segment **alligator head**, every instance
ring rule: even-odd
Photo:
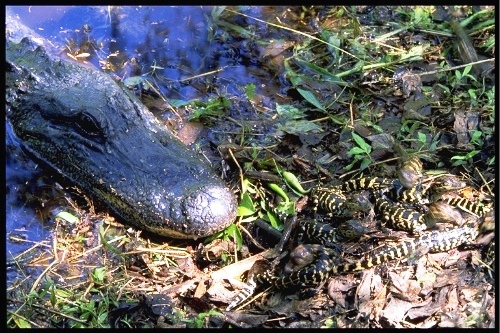
[[[7,43],[7,85],[6,100],[7,114],[16,135],[24,147],[39,160],[91,193],[129,223],[158,234],[178,238],[195,238],[207,236],[224,229],[234,220],[236,212],[236,201],[234,195],[213,172],[210,167],[172,135],[134,96],[104,73],[56,58],[48,54],[43,47],[34,45],[26,38],[19,43]]]

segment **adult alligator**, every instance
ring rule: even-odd
[[[104,73],[60,58],[48,50],[50,45],[42,46],[35,33],[24,26],[7,13],[6,48],[6,113],[15,135],[25,150],[45,165],[63,175],[107,205],[126,222],[160,235],[178,238],[197,238],[207,236],[224,229],[234,220],[236,212],[236,200],[234,195],[201,159],[188,149],[170,132],[154,118],[147,108],[130,93]]]

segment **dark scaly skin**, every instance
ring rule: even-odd
[[[402,230],[412,232],[419,232],[427,229],[427,225],[425,223],[424,215],[417,211],[403,208],[390,201],[383,193],[379,192],[375,197],[375,207],[384,222],[394,229]]]
[[[294,286],[315,286],[325,281],[329,277],[329,273],[334,266],[335,262],[334,258],[335,256],[335,251],[327,247],[322,246],[318,246],[314,248],[317,259],[311,264],[303,268],[289,274],[278,276],[274,276],[267,272],[263,274],[258,275],[254,278],[256,282],[261,284],[265,283],[269,284],[278,289],[285,289]]]
[[[310,195],[315,205],[331,216],[340,216],[348,205],[347,193],[363,190],[370,190],[374,192],[375,207],[377,212],[381,217],[386,225],[393,228],[410,232],[419,232],[427,229],[429,225],[433,225],[431,218],[426,218],[426,214],[396,204],[400,202],[412,203],[417,205],[426,204],[431,200],[439,200],[439,196],[443,193],[463,188],[467,185],[453,176],[445,176],[434,179],[421,190],[419,190],[423,174],[422,165],[418,157],[414,156],[406,159],[398,171],[399,179],[394,180],[377,177],[368,177],[350,180],[334,187],[315,187]],[[467,203],[465,199],[448,199],[449,204],[477,215],[482,212],[478,206],[471,203]],[[403,186],[402,180],[407,186],[414,185],[410,189]],[[478,210],[475,214],[473,210]]]
[[[311,193],[311,197],[316,209],[319,208],[326,212],[331,216],[341,214],[343,206],[346,201],[346,196],[338,188],[332,188],[314,187]]]
[[[300,221],[300,231],[298,236],[302,239],[303,242],[309,242],[319,244],[334,244],[356,238],[358,238],[370,231],[362,225],[360,221],[356,220],[350,220],[341,224],[335,228],[328,224],[321,223],[313,220]]]
[[[311,196],[312,200],[316,208],[319,208],[327,213],[331,216],[338,216],[342,214],[343,210],[347,210],[346,204],[348,206],[347,198],[345,193],[361,190],[370,189],[377,189],[391,185],[393,182],[383,178],[375,177],[364,177],[366,178],[355,179],[347,181],[343,184],[331,187],[316,187],[312,189]]]
[[[477,216],[483,216],[492,209],[488,206],[481,206],[475,203],[464,198],[460,198],[458,197],[456,198],[452,198],[442,199],[438,202],[442,201],[446,203],[451,206],[459,208],[467,212]]]
[[[317,284],[324,279],[324,271],[327,270],[335,264],[334,258],[338,257],[339,250],[337,243],[354,238],[358,238],[368,232],[367,228],[363,227],[358,220],[353,220],[347,221],[335,228],[330,225],[321,223],[314,220],[305,220],[300,222],[300,230],[297,237],[304,242],[310,242],[316,244],[302,244],[296,247],[290,254],[290,258],[294,265],[286,264],[285,271],[290,267],[295,270],[286,274],[286,278],[275,276],[267,272],[262,274],[258,274],[249,280],[247,287],[242,289],[226,309],[227,312],[240,304],[252,295],[258,284],[270,284],[282,289],[295,285],[300,285],[304,286]]]
[[[374,196],[376,209],[383,218],[390,226],[401,230],[414,231],[421,231],[426,229],[426,227],[423,215],[415,211],[402,208],[389,201],[385,194],[388,191],[398,191],[392,195],[404,198],[408,197],[414,199],[410,192],[399,185],[400,191],[394,182],[383,178],[375,177],[371,178],[362,178],[348,181],[341,185],[332,187],[318,187],[313,189],[311,196],[313,201],[316,206],[325,211],[331,216],[341,214],[346,204],[346,197],[344,193],[347,192],[370,189],[378,189]],[[390,186],[389,190],[386,186]]]
[[[438,252],[447,251],[462,244],[473,242],[479,233],[478,226],[473,222],[450,230],[426,232],[413,239],[405,240],[396,245],[386,245],[365,258],[352,263],[338,264],[339,242],[362,235],[368,231],[355,219],[336,227],[310,220],[301,221],[299,236],[302,240],[316,244],[303,244],[294,249],[290,255],[293,266],[289,262],[285,268],[293,268],[280,275],[274,275],[268,272],[255,276],[227,308],[228,311],[247,299],[254,291],[258,284],[270,285],[278,289],[284,289],[296,286],[316,286],[326,282],[332,275],[356,272],[374,267],[390,260],[399,259],[420,252]],[[448,219],[451,211],[456,207],[482,217],[493,209],[489,206],[480,206],[462,198],[438,199],[427,214],[423,215],[418,212],[395,205],[391,200],[420,204],[426,204],[421,195],[438,198],[442,193],[463,188],[465,184],[453,176],[445,176],[434,180],[420,191],[414,187],[406,189],[399,180],[390,180],[376,177],[355,179],[333,187],[315,187],[310,195],[314,203],[330,215],[340,214],[345,208],[347,198],[344,192],[373,189],[378,211],[386,215],[384,219],[394,227],[413,232],[423,231],[426,227],[427,219]],[[410,161],[409,172],[414,168],[415,180],[420,178],[421,170],[418,162]],[[430,212],[433,216],[428,216]]]
[[[18,43],[19,24],[7,17],[6,71],[6,113],[16,137],[30,154],[43,164],[63,175],[107,205],[126,222],[160,235],[178,238],[196,238],[208,236],[222,230],[232,223],[235,217],[237,203],[234,195],[214,173],[208,165],[188,149],[154,118],[147,108],[130,93],[104,73],[62,60],[48,53],[44,48],[27,38]]]

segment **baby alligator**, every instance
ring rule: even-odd
[[[396,245],[386,245],[379,249],[373,254],[365,258],[352,263],[348,263],[337,265],[338,259],[331,255],[332,250],[325,248],[321,250],[317,249],[317,260],[312,264],[290,274],[275,276],[267,272],[256,276],[255,279],[258,283],[265,284],[269,284],[279,289],[283,289],[295,286],[311,286],[320,284],[325,281],[331,276],[343,273],[349,273],[371,268],[391,260],[405,257],[421,249],[432,253],[448,251],[465,243],[470,243],[474,241],[478,234],[478,226],[474,223],[469,223],[465,225],[448,230],[440,231],[431,231],[413,239],[405,240]]]
[[[210,235],[227,227],[236,218],[236,197],[202,160],[179,141],[133,95],[102,72],[57,58],[40,45],[35,33],[18,22],[11,13],[7,13],[6,46],[6,114],[15,135],[26,151],[38,161],[69,179],[107,205],[126,222],[158,234],[178,238],[196,238]]]

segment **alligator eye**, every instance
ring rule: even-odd
[[[76,125],[81,134],[90,137],[94,137],[98,136],[102,134],[102,131],[95,117],[87,113],[81,112],[77,117],[76,121]]]

